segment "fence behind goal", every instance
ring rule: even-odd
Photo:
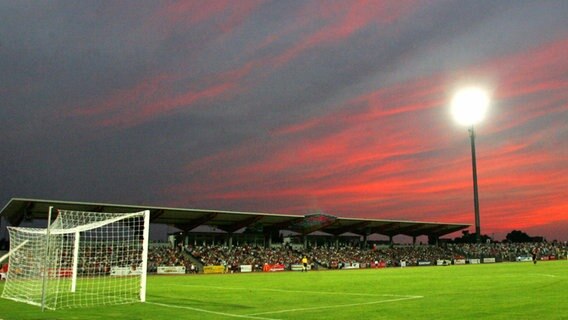
[[[13,227],[8,227],[11,247],[7,279],[1,297],[50,309],[72,308],[92,306],[121,304],[145,301],[149,219],[149,211],[130,213],[108,213],[59,210],[56,220],[46,229]]]

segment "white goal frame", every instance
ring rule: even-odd
[[[150,210],[131,213],[109,213],[60,210],[57,218],[50,224],[52,207],[50,207],[48,217],[48,227],[44,229],[36,228],[8,227],[12,249],[0,259],[10,258],[6,284],[2,293],[3,298],[38,306],[44,309],[54,309],[119,304],[146,301],[147,269]],[[81,282],[81,290],[77,289]]]

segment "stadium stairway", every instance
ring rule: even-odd
[[[315,259],[314,259],[312,255],[309,254],[309,252],[306,252],[295,249],[291,249],[299,256],[306,256],[312,267],[315,266],[315,270],[327,270],[328,268]]]
[[[202,262],[198,259],[189,253],[186,248],[186,250],[183,250],[183,256],[188,260],[194,265],[195,265],[198,271],[198,273],[203,273],[203,268],[204,266]]]

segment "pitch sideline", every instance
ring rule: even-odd
[[[294,293],[319,294],[336,295],[347,296],[345,295],[357,296],[380,297],[389,297],[412,298],[423,298],[424,296],[405,295],[391,294],[383,294],[361,293],[340,292],[326,291],[317,291],[295,290],[280,289],[268,288],[255,288],[255,291],[269,291],[273,292]],[[173,284],[173,285],[193,287],[208,288],[212,289],[233,290],[248,290],[251,288],[243,287],[234,287],[212,286],[205,285],[179,284]]]
[[[151,303],[155,305],[160,305],[165,307],[180,308],[233,317],[255,319],[263,319],[278,320],[276,319],[256,317],[258,316],[301,311],[303,311],[338,308],[359,306],[393,302],[416,299],[424,298],[424,296],[414,295],[379,294],[353,293],[344,292],[314,291],[292,290],[265,288],[256,288],[255,291],[267,291],[291,293],[308,293],[317,294],[340,295],[379,297],[393,297],[393,299],[380,300],[358,303],[353,303],[338,305],[331,305],[314,307],[289,309],[263,312],[241,315],[218,312],[202,309],[157,303]],[[234,290],[248,290],[248,288],[240,287],[226,287],[216,286],[194,285],[181,285],[183,286],[198,287],[215,289]]]
[[[423,296],[410,296],[406,297],[398,298],[394,299],[380,300],[368,302],[337,305],[322,306],[318,307],[300,308],[282,310],[249,314],[249,316],[266,315],[281,313],[295,312],[300,311],[307,311],[325,309],[349,307],[378,304],[383,303],[393,302],[407,300],[423,298]]]

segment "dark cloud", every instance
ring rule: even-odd
[[[472,223],[471,168],[467,131],[452,123],[447,109],[451,91],[460,84],[477,80],[492,90],[493,106],[487,120],[478,127],[479,177],[483,232],[503,234],[514,228],[540,232],[549,237],[566,237],[550,226],[566,222],[567,148],[567,82],[568,8],[565,1],[363,1],[359,2],[277,1],[219,1],[83,3],[52,2],[16,2],[0,4],[0,128],[1,168],[0,201],[15,197],[30,197],[304,214],[315,209],[344,216]]]

